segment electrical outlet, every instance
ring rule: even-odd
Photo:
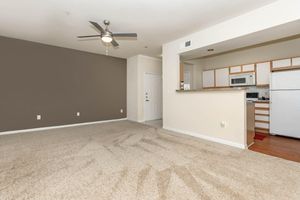
[[[224,121],[223,120],[220,124],[221,128],[225,128],[226,126],[226,122]]]
[[[78,118],[80,116],[80,112],[77,112],[76,115]]]
[[[41,115],[37,115],[36,118],[37,120],[41,120]]]
[[[123,113],[124,112],[123,109],[120,109],[120,113]]]

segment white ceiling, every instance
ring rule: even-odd
[[[161,48],[162,44],[229,19],[273,2],[277,0],[166,0],[58,0],[0,0],[0,35],[15,38],[86,51],[101,54],[105,54],[105,48],[99,39],[77,40],[76,35],[97,34],[96,30],[87,22],[90,20],[100,23],[105,19],[109,19],[112,23],[110,27],[113,32],[138,32],[138,40],[124,41],[126,40],[118,40],[120,47],[116,49],[112,47],[109,48],[109,55],[126,58],[138,54],[143,54],[151,56],[159,56],[161,53]]]

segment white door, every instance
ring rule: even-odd
[[[150,74],[146,73],[145,75],[144,90],[144,117],[145,121],[160,119],[162,118],[162,76],[160,75]]]

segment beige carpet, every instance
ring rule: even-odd
[[[118,122],[69,128],[12,135],[0,136],[0,200],[34,199],[39,200],[102,200],[115,199],[130,200],[139,199],[143,200],[168,199],[176,200],[199,199],[236,199],[240,200],[249,199],[283,200],[300,199],[300,164],[245,150],[238,149],[172,133],[164,130],[126,121]]]

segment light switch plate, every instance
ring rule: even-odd
[[[77,112],[76,115],[77,116],[79,117],[80,116],[80,112]]]

